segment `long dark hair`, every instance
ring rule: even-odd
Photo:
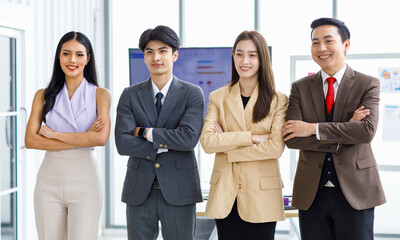
[[[259,92],[258,97],[253,110],[253,123],[257,123],[263,119],[268,115],[270,111],[270,107],[272,99],[276,95],[273,72],[271,67],[271,63],[269,49],[267,43],[265,39],[259,32],[255,31],[243,31],[236,39],[232,50],[231,67],[232,72],[230,85],[232,86],[236,84],[239,80],[239,75],[235,67],[234,59],[234,55],[236,50],[237,44],[242,40],[252,40],[256,46],[259,58],[260,66],[258,70],[258,76]]]
[[[57,46],[54,62],[52,75],[51,80],[48,86],[44,92],[44,98],[45,102],[43,107],[42,116],[42,121],[46,123],[46,115],[53,107],[55,103],[55,99],[57,95],[63,87],[65,82],[65,75],[61,67],[59,58],[60,54],[63,44],[71,40],[76,40],[85,46],[88,58],[90,56],[89,62],[87,64],[84,69],[84,76],[87,80],[89,82],[97,86],[98,86],[96,69],[94,52],[90,41],[83,33],[71,31],[65,34],[60,40]]]

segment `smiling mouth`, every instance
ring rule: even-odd
[[[75,70],[79,67],[75,66],[67,65],[66,67],[70,70]]]
[[[251,69],[251,67],[246,67],[248,66],[244,67],[243,66],[239,68],[242,69],[240,70],[247,71]]]
[[[321,59],[326,59],[330,57],[330,55],[323,55],[318,57]]]

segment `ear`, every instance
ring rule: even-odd
[[[87,65],[91,58],[91,56],[92,55],[88,54],[87,59],[86,65]]]
[[[175,62],[178,58],[179,53],[177,49],[173,54],[173,62]]]
[[[346,54],[348,52],[350,45],[350,40],[349,39],[344,42],[344,46],[345,48],[344,49]]]

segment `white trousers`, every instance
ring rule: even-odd
[[[96,160],[93,155],[93,150],[89,149],[71,149],[73,150],[47,151],[38,173],[34,196],[34,202],[36,226],[40,240],[96,240],[98,232],[98,225],[101,209],[101,182],[98,168]]]

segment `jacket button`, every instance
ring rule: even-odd
[[[167,145],[164,145],[164,148],[167,148]]]
[[[150,159],[150,156],[147,156],[147,159]]]
[[[328,171],[328,175],[331,175],[332,174],[331,171]]]
[[[332,159],[331,157],[327,157],[329,158],[327,159],[329,162],[333,160]]]
[[[242,189],[242,184],[239,184],[239,189]]]
[[[159,162],[158,164],[157,162],[155,165],[156,168],[159,168],[160,166]]]
[[[158,146],[161,148],[164,146],[161,144]]]

